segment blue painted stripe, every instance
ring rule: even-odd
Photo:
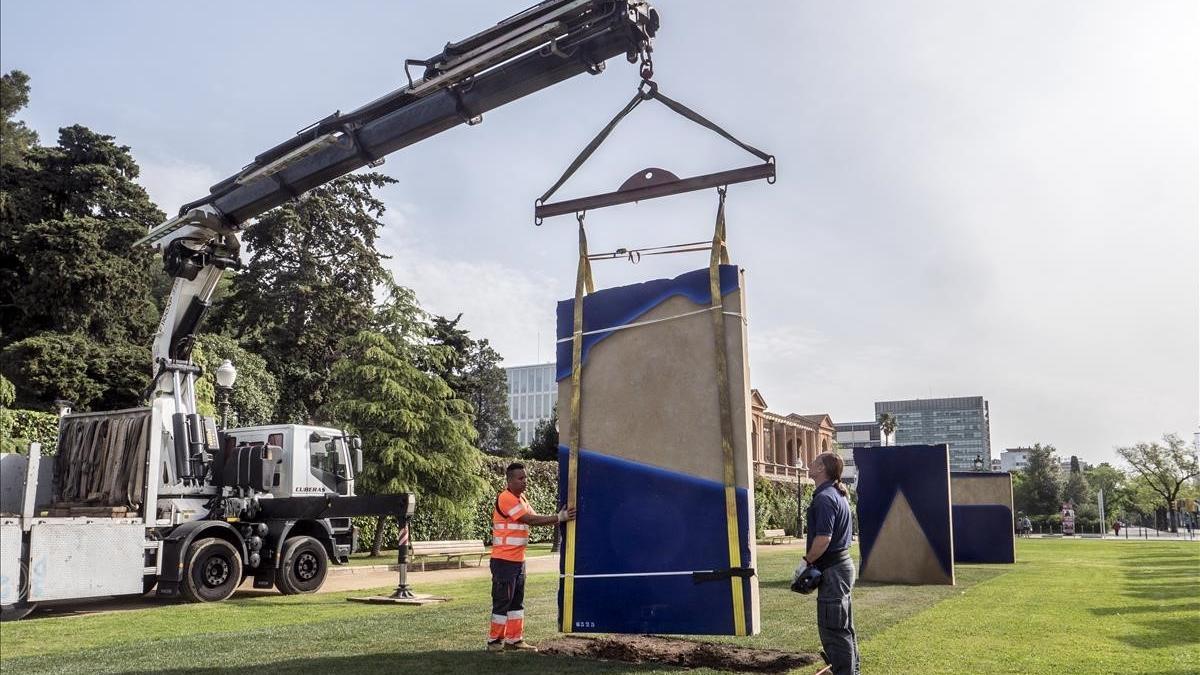
[[[575,559],[575,574],[629,574],[729,568],[723,483],[588,450],[581,450],[579,460],[577,537]],[[575,578],[574,630],[580,632],[625,632],[700,634],[733,634],[732,595],[729,581],[694,583],[690,576]],[[735,488],[743,566],[748,565],[752,534],[749,530],[747,489]],[[567,447],[560,446],[560,496],[566,494]],[[751,579],[742,581],[747,620],[752,623],[750,608]]]
[[[671,297],[682,295],[698,305],[709,305],[711,301],[708,268],[685,273],[672,279],[661,279],[625,286],[600,290],[584,298],[583,332],[602,331],[628,324]],[[574,298],[557,303],[557,336],[559,340],[571,337],[574,323]],[[556,351],[557,380],[561,380],[570,376],[572,365],[572,343],[568,341],[558,343]],[[722,265],[719,272],[722,297],[739,288],[739,268],[735,265]],[[583,360],[585,364],[591,348],[612,334],[612,330],[584,336],[582,348]]]

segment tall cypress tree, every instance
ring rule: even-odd
[[[453,521],[468,520],[485,487],[478,470],[482,456],[475,447],[470,408],[437,373],[421,366],[428,363],[440,367],[455,356],[452,349],[428,342],[428,328],[410,290],[393,286],[388,302],[377,315],[377,324],[343,340],[340,346],[342,357],[334,363],[326,413],[334,422],[362,436],[364,448],[363,488],[367,492],[392,494],[409,491],[418,494],[418,507],[423,516]],[[383,530],[381,517],[373,548],[378,555]]]

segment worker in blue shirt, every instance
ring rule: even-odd
[[[851,607],[851,591],[856,579],[855,567],[849,554],[852,532],[852,525],[847,487],[840,481],[844,468],[844,460],[834,452],[824,452],[813,459],[807,473],[817,486],[806,515],[807,529],[806,553],[795,572],[796,579],[810,566],[820,569],[817,604],[817,625],[825,657],[830,664],[833,675],[860,675],[859,657]]]

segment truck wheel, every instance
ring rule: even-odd
[[[287,540],[283,547],[279,566],[275,572],[275,586],[285,595],[312,593],[321,587],[327,575],[329,564],[327,552],[322,544],[313,537],[299,536]]]
[[[242,562],[239,552],[225,540],[217,538],[206,538],[194,542],[189,548],[185,559],[184,576],[181,586],[181,592],[184,598],[191,602],[215,602],[224,600],[231,596],[242,580]]]

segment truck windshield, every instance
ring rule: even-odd
[[[341,494],[348,494],[348,481],[352,476],[351,465],[348,460],[347,446],[343,438],[318,437],[314,434],[309,443],[309,451],[311,471],[329,490]]]

